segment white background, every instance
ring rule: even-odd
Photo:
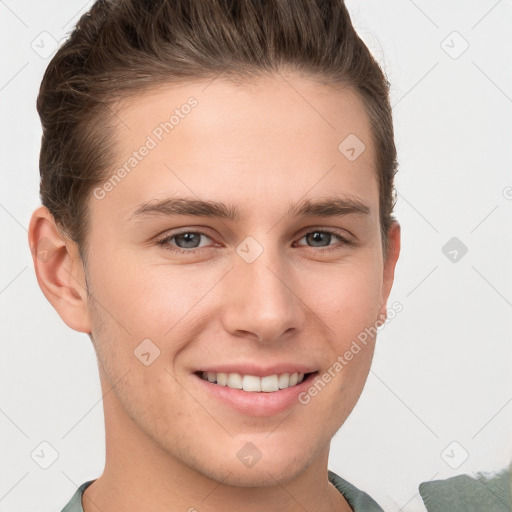
[[[374,497],[386,511],[426,511],[417,490],[420,481],[505,469],[512,457],[511,315],[512,311],[512,2],[508,0],[453,1],[399,0],[351,0],[347,3],[356,29],[382,65],[392,85],[396,138],[399,160],[397,216],[402,226],[403,246],[390,303],[400,300],[404,310],[381,331],[371,373],[359,404],[332,441],[330,468]],[[37,286],[26,233],[31,212],[38,206],[38,156],[41,130],[35,107],[38,86],[51,56],[37,54],[52,50],[52,40],[60,41],[90,4],[75,0],[31,1],[1,0],[0,5],[0,30],[3,54],[0,75],[0,98],[2,113],[0,211],[2,242],[0,268],[1,390],[0,414],[2,462],[0,477],[0,511],[59,511],[82,482],[101,476],[104,462],[104,431],[101,395],[94,352],[88,337],[66,327]],[[58,451],[58,458],[47,470],[37,466],[30,454],[45,440]],[[454,263],[441,250],[451,237],[457,237],[469,250]]]

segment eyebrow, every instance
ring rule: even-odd
[[[130,215],[129,220],[153,216],[170,216],[177,215],[216,218],[234,221],[240,221],[246,218],[246,214],[235,205],[212,201],[206,201],[189,198],[180,197],[178,198],[168,198],[156,201],[149,201],[142,204]],[[323,198],[325,199],[313,200],[308,199],[290,205],[286,215],[298,217],[342,217],[348,215],[369,215],[371,211],[369,207],[359,199],[348,197],[344,198],[336,197]]]

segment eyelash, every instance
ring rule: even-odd
[[[198,231],[186,230],[168,235],[161,239],[157,240],[157,245],[162,246],[165,250],[169,250],[173,252],[184,254],[193,254],[203,249],[207,249],[209,247],[203,247],[184,249],[174,246],[169,246],[170,241],[177,236],[184,234],[195,234],[204,236],[211,239],[206,233]],[[299,240],[301,240],[308,235],[314,233],[327,233],[335,236],[339,238],[342,245],[324,248],[318,248],[321,252],[326,253],[341,249],[341,247],[348,245],[353,245],[353,242],[342,236],[338,233],[334,231],[326,229],[316,229],[311,231],[304,233]],[[316,247],[305,246],[314,249]]]

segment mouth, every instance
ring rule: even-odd
[[[279,391],[297,386],[305,381],[313,378],[319,372],[301,373],[298,372],[274,374],[262,377],[237,373],[229,373],[206,371],[198,371],[194,373],[203,380],[215,385],[237,390],[241,390],[251,393],[274,393]]]

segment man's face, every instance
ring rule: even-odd
[[[166,87],[121,103],[118,110],[116,162],[111,174],[126,166],[108,186],[101,185],[90,199],[90,227],[87,275],[92,339],[97,350],[104,392],[115,384],[104,404],[107,427],[128,443],[137,441],[212,478],[237,485],[269,485],[297,474],[325,454],[331,439],[355,406],[369,372],[375,341],[370,337],[341,369],[336,364],[362,332],[382,318],[388,293],[379,224],[379,198],[374,148],[362,101],[349,89],[336,92],[297,75],[288,75],[286,81],[278,77],[263,78],[253,85],[236,86],[221,80]],[[154,209],[157,202],[178,199],[222,203],[241,218],[210,216],[204,208],[197,215],[178,213],[170,206]],[[340,209],[289,211],[290,207],[336,199]],[[231,388],[240,384],[284,387],[278,391],[247,391]],[[283,374],[306,373],[304,381],[286,389],[290,382]],[[331,369],[330,380],[308,392]],[[211,371],[213,383],[203,379],[203,371]],[[242,378],[245,374],[269,379]]]

